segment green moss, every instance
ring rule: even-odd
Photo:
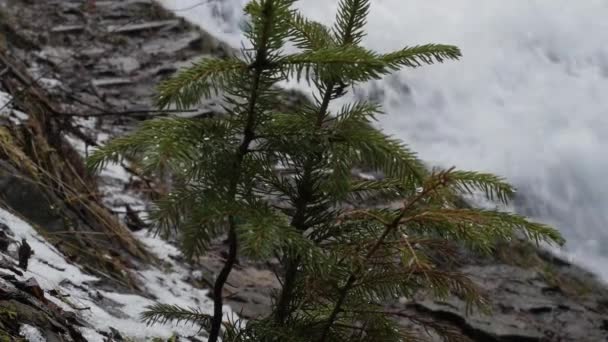
[[[14,307],[10,305],[6,306],[0,306],[0,319],[4,320],[5,318],[9,320],[15,320],[18,316],[18,315]]]
[[[0,304],[0,342],[20,342],[25,340],[18,338],[12,335],[15,333],[14,328],[18,325],[17,320],[19,316],[17,310],[14,305],[10,304],[10,302],[2,301]]]
[[[11,334],[2,327],[0,323],[0,342],[9,342],[13,341],[11,338]]]

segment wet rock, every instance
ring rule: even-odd
[[[227,282],[224,293],[226,302],[235,312],[239,312],[242,317],[249,319],[267,315],[270,311],[272,302],[271,297],[273,292],[281,286],[271,270],[253,264],[246,260],[239,260],[240,265],[233,270],[230,275]],[[201,262],[205,270],[200,276],[204,278],[202,281],[209,286],[214,283],[213,275],[218,273],[222,266],[222,260],[216,256],[221,253],[221,249],[220,245],[214,245],[212,254],[206,257],[202,258]]]
[[[46,229],[55,230],[61,230],[64,226],[61,216],[54,210],[53,201],[49,199],[48,195],[39,187],[37,183],[21,173],[5,161],[0,160],[0,197],[8,207],[37,224],[44,225]]]
[[[18,266],[9,258],[2,257],[0,260],[0,269],[2,269],[10,271],[17,275],[22,276],[23,276],[23,272],[15,267]],[[9,279],[16,280],[16,278],[11,274],[2,274],[0,277],[4,278],[5,279]]]
[[[165,20],[161,21],[155,21],[147,22],[139,24],[121,25],[110,25],[106,28],[108,32],[120,33],[131,34],[143,31],[174,27],[180,24],[180,20]]]
[[[467,273],[486,296],[489,302],[491,313],[487,315],[477,311],[467,315],[466,302],[454,296],[441,301],[428,300],[422,295],[402,306],[396,304],[392,307],[408,310],[411,314],[429,317],[434,320],[453,326],[470,339],[476,341],[608,341],[608,331],[602,329],[602,322],[605,317],[601,304],[603,300],[608,299],[607,292],[599,283],[589,280],[587,285],[595,289],[591,292],[575,295],[544,291],[549,285],[542,271],[498,263],[492,264],[467,266],[461,270]],[[562,273],[558,265],[554,264],[555,272]]]
[[[46,304],[48,303],[47,299],[45,298],[43,289],[42,289],[34,277],[27,279],[23,284],[23,285],[22,289],[30,294],[42,302]]]
[[[120,86],[129,85],[133,83],[131,79],[125,78],[120,78],[116,77],[118,78],[113,78],[97,79],[93,80],[92,83],[95,87],[109,87]]]
[[[52,33],[77,33],[82,31],[85,29],[85,25],[58,25],[60,26],[53,27],[51,30]]]
[[[128,316],[124,312],[119,309],[125,305],[115,301],[102,295],[100,292],[96,292],[94,299],[93,297],[95,303],[101,307],[106,311],[115,317],[120,318],[128,319]],[[111,289],[106,289],[109,290]]]
[[[108,59],[108,63],[117,69],[121,71],[126,74],[129,74],[136,70],[140,68],[140,62],[136,59],[132,57],[117,57]]]
[[[181,51],[185,49],[200,46],[202,41],[202,38],[200,34],[196,32],[191,32],[182,37],[174,40],[163,38],[154,40],[147,42],[142,45],[142,50],[154,56],[162,54],[171,55]]]
[[[119,331],[112,327],[109,328],[110,332],[110,333],[108,337],[111,341],[115,341],[119,342],[121,341],[125,341],[123,337],[120,333]]]
[[[11,242],[11,240],[7,234],[8,228],[5,224],[0,223],[0,252],[5,253],[7,252],[8,247]]]
[[[105,49],[97,47],[90,47],[92,48],[83,49],[78,55],[82,57],[91,58],[97,58],[103,55],[106,51]]]
[[[5,332],[11,333],[15,335],[19,335],[20,327],[24,324],[30,325],[41,331],[43,336],[49,341],[64,341],[87,342],[77,328],[82,323],[73,319],[73,316],[65,312],[56,305],[40,298],[44,298],[42,291],[35,280],[29,280],[24,283],[22,283],[17,280],[7,280],[5,276],[0,279],[0,308],[6,313],[0,317],[0,321]]]
[[[64,62],[72,56],[71,50],[65,48],[59,47],[55,47],[47,46],[42,49],[37,55],[41,58],[46,60],[54,64],[59,64]]]

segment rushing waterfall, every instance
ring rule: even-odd
[[[405,44],[442,43],[458,45],[463,51],[463,60],[405,71],[360,90],[381,100],[387,114],[380,121],[381,126],[410,145],[423,159],[437,165],[492,172],[507,177],[519,190],[520,196],[515,206],[517,211],[558,227],[568,240],[566,252],[573,260],[608,278],[608,126],[608,0],[573,1],[569,0],[433,0],[374,0],[372,6],[365,46],[382,51],[396,49]],[[164,5],[235,46],[242,42],[238,24],[243,20],[241,10],[245,0],[160,0]],[[301,0],[298,5],[305,15],[324,23],[332,22],[338,1],[316,0]]]

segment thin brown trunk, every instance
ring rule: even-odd
[[[256,52],[256,56],[255,60],[252,64],[253,72],[253,77],[247,112],[247,121],[243,133],[243,139],[236,152],[233,168],[233,174],[229,189],[229,198],[235,199],[240,179],[242,162],[249,149],[250,144],[255,138],[255,128],[257,119],[256,114],[256,107],[258,100],[260,83],[263,71],[267,68],[267,48],[269,31],[271,27],[270,22],[270,17],[272,14],[272,1],[268,1],[263,11],[267,16],[263,30],[265,34],[259,48]],[[213,292],[214,298],[214,312],[209,333],[208,342],[217,342],[221,329],[223,317],[223,288],[236,261],[238,250],[238,241],[236,231],[236,225],[234,221],[234,215],[229,216],[229,224],[228,241],[229,249],[227,259],[215,282]]]

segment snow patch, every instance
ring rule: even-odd
[[[0,91],[0,108],[4,107],[5,105],[11,101],[12,97],[7,93]]]
[[[62,82],[56,79],[46,78],[40,78],[38,81],[43,87],[47,89],[51,89],[59,87],[62,85]]]
[[[148,326],[140,320],[140,314],[147,306],[157,303],[174,304],[186,307],[196,307],[207,313],[212,313],[212,301],[207,298],[207,290],[195,288],[182,279],[190,273],[187,269],[169,259],[168,255],[179,254],[178,250],[162,240],[147,233],[142,232],[137,235],[151,250],[162,258],[166,258],[166,270],[155,267],[149,267],[134,274],[140,281],[150,298],[138,295],[99,290],[93,284],[98,278],[85,273],[78,267],[69,263],[60,252],[41,237],[32,226],[6,210],[0,208],[0,223],[7,225],[17,240],[25,237],[35,253],[32,258],[28,270],[19,279],[23,281],[33,276],[45,291],[56,290],[60,293],[70,295],[65,302],[47,294],[47,298],[67,311],[75,312],[93,327],[82,329],[83,334],[87,335],[91,341],[103,341],[103,337],[95,331],[108,331],[110,327],[119,330],[123,336],[144,341],[155,337],[168,338],[178,331],[181,336],[198,336],[198,327],[184,324],[176,325],[158,325]],[[13,243],[8,254],[14,255],[17,251]],[[232,312],[227,306],[224,310],[227,318]],[[33,334],[33,330],[25,326],[25,331]]]
[[[79,329],[83,337],[89,342],[106,342],[107,340],[105,337],[94,330],[89,328],[81,328]]]
[[[11,95],[5,92],[0,91],[0,116],[8,117],[13,123],[18,124],[27,119],[28,115],[20,111],[13,109],[10,103],[12,99]]]
[[[65,259],[55,247],[47,243],[42,236],[37,233],[30,225],[11,213],[3,209],[0,209],[0,222],[8,226],[18,241],[25,238],[35,253],[29,263],[28,271],[24,273],[24,279],[35,277],[42,288],[46,290],[52,289],[60,282],[65,279],[69,279],[74,284],[79,285],[91,281],[99,280],[98,278],[84,274],[79,268],[67,262]],[[13,244],[9,247],[9,252],[16,252],[17,246]]]
[[[31,342],[46,342],[46,338],[44,338],[41,332],[35,327],[30,325],[25,324],[20,327],[20,335],[26,339],[26,341]]]

